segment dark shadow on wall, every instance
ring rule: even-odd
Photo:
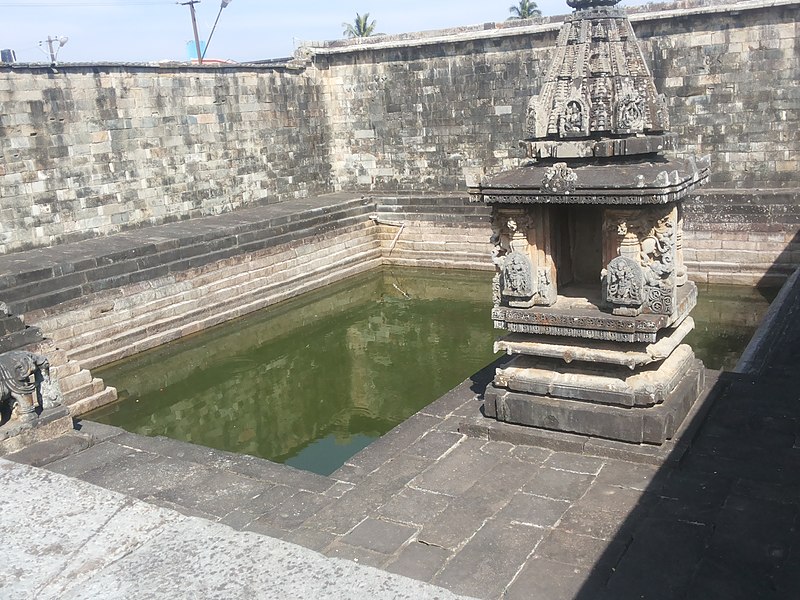
[[[574,599],[579,600],[711,600],[800,599],[800,421],[800,307],[800,269],[787,283],[754,338],[766,355],[751,362],[749,372],[721,372],[711,391],[712,408],[699,427],[688,451],[677,464],[661,467],[647,485],[640,501],[618,528],[615,537]]]
[[[789,242],[786,247],[767,270],[757,285],[758,290],[764,290],[776,287],[776,282],[788,279],[792,274],[795,269],[800,268],[800,230],[798,230]]]

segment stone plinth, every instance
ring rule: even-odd
[[[67,407],[59,406],[43,411],[39,418],[31,421],[21,421],[11,420],[0,427],[0,456],[2,456],[19,451],[35,443],[49,440],[73,430],[73,422]]]

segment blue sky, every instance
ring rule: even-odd
[[[38,44],[49,36],[67,36],[69,40],[59,53],[60,62],[187,60],[186,43],[193,39],[189,8],[178,4],[175,0],[0,0],[0,48],[14,49],[20,62],[36,62],[49,60]],[[267,0],[233,0],[223,12],[206,57],[242,61],[290,56],[300,40],[324,40],[342,38],[342,21],[352,21],[356,13],[370,13],[381,33],[398,33],[460,26],[506,20],[511,0],[410,0],[404,1],[342,0],[294,2]],[[196,7],[201,40],[207,38],[220,8],[220,0],[202,0]],[[538,4],[544,15],[563,14],[570,11],[564,0],[542,0]],[[623,5],[645,4],[645,0],[624,0]]]

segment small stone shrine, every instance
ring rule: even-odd
[[[662,444],[673,436],[704,386],[704,367],[683,340],[695,325],[689,314],[696,303],[697,287],[688,280],[682,254],[683,200],[708,177],[709,160],[677,159],[663,154],[674,148],[675,135],[670,133],[665,99],[659,95],[625,12],[615,6],[620,0],[567,0],[576,11],[566,19],[559,34],[553,60],[539,94],[530,98],[524,118],[527,137],[521,143],[529,160],[520,168],[485,177],[470,192],[473,199],[492,205],[493,259],[497,269],[493,287],[495,327],[510,332],[494,345],[514,358],[498,369],[485,395],[485,415],[506,422],[635,443]]]

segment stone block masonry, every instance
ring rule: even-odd
[[[494,269],[490,259],[488,209],[460,195],[395,195],[363,197],[336,194],[170,224],[53,247],[0,256],[0,296],[27,324],[40,328],[50,344],[47,356],[57,351],[56,372],[63,383],[67,404],[76,416],[115,399],[115,392],[86,370],[152,348],[380,265],[418,266],[443,268]],[[687,248],[715,246],[714,263],[703,262],[702,250],[687,250],[686,262],[694,279],[716,283],[735,281],[743,284],[778,283],[790,266],[774,256],[795,256],[797,242],[764,218],[759,228],[735,230],[736,220],[726,223],[729,233],[711,238],[700,219],[694,229],[687,228]],[[755,249],[747,252],[724,249],[744,234]],[[703,215],[701,196],[694,208]],[[743,211],[746,204],[730,212]]]
[[[353,42],[339,41],[309,48],[330,123],[334,185],[343,189],[378,190],[465,189],[465,177],[484,165],[490,173],[517,166],[524,157],[516,142],[524,137],[524,117],[528,99],[540,90],[559,26],[556,18],[525,25],[501,23],[478,27]],[[800,96],[798,50],[800,2],[789,0],[748,0],[739,2],[695,0],[657,4],[628,12],[660,91],[667,96],[672,130],[678,135],[678,155],[712,155],[711,187],[730,189],[798,188]]]
[[[0,253],[79,240],[114,233],[130,228],[228,212],[244,207],[318,195],[329,190],[330,169],[325,151],[326,123],[316,84],[301,70],[283,67],[242,66],[234,68],[155,67],[144,65],[80,65],[59,67],[3,65],[0,74]]]
[[[256,65],[197,66],[111,65],[0,65],[0,254],[112,234],[124,230],[341,191],[387,195],[400,192],[441,194],[463,189],[484,165],[495,171],[518,165],[523,155],[518,148],[527,101],[539,88],[555,43],[558,17],[535,22],[501,23],[443,31],[306,45],[291,62]],[[797,48],[799,0],[682,0],[631,11],[633,24],[661,92],[669,97],[672,126],[682,144],[678,153],[712,154],[711,188],[746,190],[790,190],[798,188],[800,73]]]

